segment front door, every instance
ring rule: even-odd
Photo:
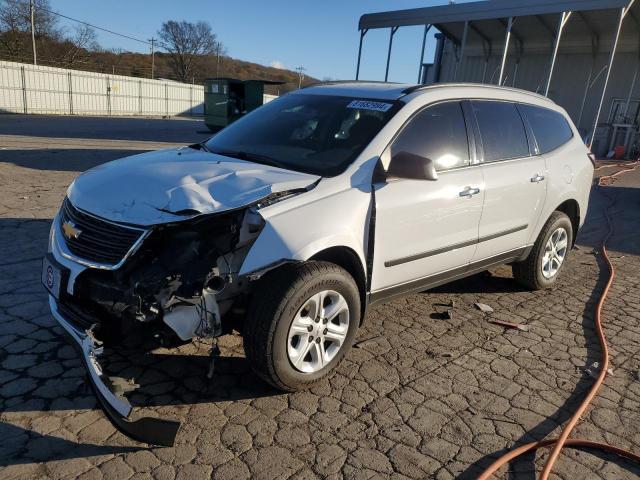
[[[409,284],[446,271],[464,267],[471,261],[476,249],[484,195],[484,184],[480,167],[474,163],[475,155],[470,155],[466,123],[460,103],[455,101],[436,104],[421,111],[411,119],[391,146],[390,157],[393,163],[394,155],[402,151],[433,159],[439,177],[436,181],[390,178],[374,185],[376,203],[374,253],[371,290],[373,294],[391,288]]]

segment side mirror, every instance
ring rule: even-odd
[[[424,157],[404,151],[401,151],[394,155],[391,161],[387,172],[389,176],[400,178],[419,180],[437,180],[438,176],[436,171],[434,162],[429,158]]]

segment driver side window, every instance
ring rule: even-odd
[[[410,120],[391,146],[391,159],[400,152],[405,152],[431,159],[439,172],[470,165],[469,145],[464,117],[461,104],[456,101],[433,105],[421,111]]]

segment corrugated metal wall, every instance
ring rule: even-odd
[[[580,130],[585,134],[589,133],[593,127],[597,108],[604,84],[604,74],[600,75],[587,92],[587,84],[591,74],[591,81],[608,64],[610,52],[602,52],[597,55],[594,63],[590,53],[561,53],[557,59],[549,94],[550,98],[566,109]],[[546,53],[525,53],[518,62],[515,54],[510,54],[505,69],[505,85],[537,92],[543,94],[548,74],[551,52]],[[638,54],[631,52],[620,52],[616,54],[600,120],[601,123],[611,123],[619,120],[612,114],[612,104],[621,102],[625,103],[632,83],[634,70],[638,60]],[[496,52],[485,65],[484,57],[476,55],[465,55],[457,76],[457,81],[497,84],[499,75],[501,52]],[[456,58],[450,42],[447,42],[442,67],[441,82],[453,81]],[[632,93],[632,108],[637,109],[640,86],[640,80]]]
[[[0,113],[72,114],[81,115],[149,115],[153,116],[168,115],[203,115],[204,90],[202,85],[194,85],[164,80],[154,80],[57,68],[10,62],[0,61]]]

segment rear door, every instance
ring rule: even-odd
[[[470,103],[476,118],[483,158],[481,167],[485,183],[484,205],[479,227],[478,247],[475,253],[474,261],[480,261],[522,248],[527,244],[531,233],[535,228],[544,204],[547,185],[547,173],[544,158],[535,155],[535,146],[516,104],[510,102],[477,100]]]
[[[439,177],[436,181],[389,178],[385,181],[374,184],[376,205],[374,252],[374,260],[371,289],[373,293],[395,286],[408,284],[450,270],[467,266],[475,252],[484,193],[482,174],[479,166],[475,164],[475,148],[470,150],[466,121],[459,101],[449,101],[427,107],[415,115],[402,130],[391,145],[391,157],[402,150],[434,160]]]

